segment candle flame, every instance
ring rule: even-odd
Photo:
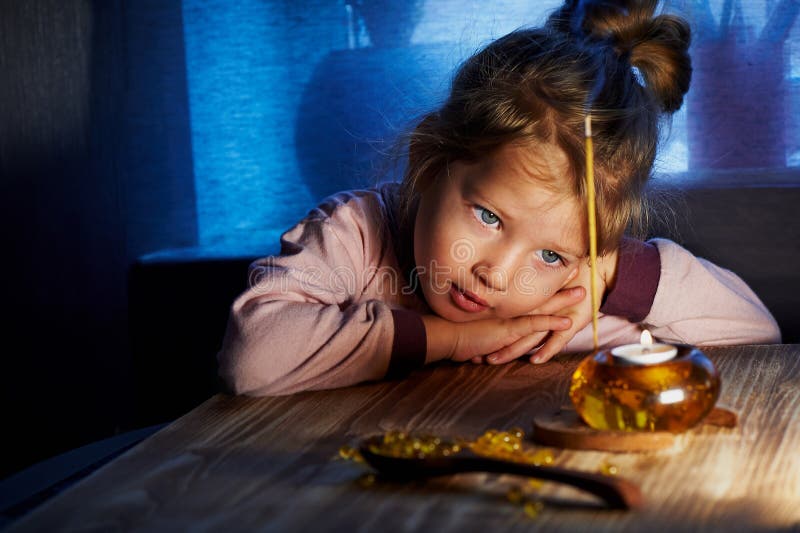
[[[640,344],[645,345],[652,345],[653,343],[653,338],[649,330],[646,329],[642,331],[640,338]]]

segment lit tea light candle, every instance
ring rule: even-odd
[[[648,330],[644,330],[641,335],[639,344],[633,344],[625,345],[612,349],[612,356],[622,359],[626,362],[637,364],[653,364],[667,361],[673,358],[677,355],[677,347],[668,344],[658,343],[653,343],[653,338]]]

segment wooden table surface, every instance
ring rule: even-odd
[[[555,484],[546,484],[537,491],[546,504],[537,517],[531,518],[505,498],[509,487],[527,485],[522,477],[470,474],[402,484],[379,481],[368,487],[363,481],[367,466],[336,458],[342,444],[355,444],[360,437],[390,430],[419,431],[447,436],[473,437],[488,429],[529,428],[535,414],[552,412],[566,402],[569,379],[581,356],[566,356],[542,366],[518,363],[501,366],[443,365],[424,369],[403,380],[275,398],[248,398],[217,395],[11,526],[9,531],[124,530],[424,531],[428,532],[499,531],[542,529],[557,531],[592,530],[800,530],[800,344],[705,349],[723,377],[719,404],[739,413],[739,426],[733,429],[704,426],[682,435],[672,449],[656,452],[619,454],[600,452],[555,450],[555,465],[597,471],[605,461],[642,488],[646,503],[639,511],[611,511],[599,508],[591,497]]]

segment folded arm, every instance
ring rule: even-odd
[[[644,242],[626,239],[620,252],[616,281],[613,289],[608,293],[601,309],[600,326],[600,344],[606,346],[638,341],[642,326],[650,329],[654,336],[664,341],[697,345],[720,345],[770,343],[780,342],[780,330],[768,310],[743,280],[731,272],[694,255],[674,242],[662,238]],[[592,349],[591,329],[591,324],[578,333],[567,346],[565,351],[581,351]]]
[[[324,206],[282,236],[281,256],[263,258],[252,264],[250,271],[250,288],[233,303],[222,348],[218,355],[220,375],[234,393],[252,395],[275,395],[315,389],[334,388],[405,373],[424,364],[426,342],[424,325],[420,316],[414,312],[393,308],[387,302],[364,297],[363,288],[370,275],[368,265],[379,263],[381,250],[372,248],[378,240],[367,236],[372,231],[363,200],[345,197]]]

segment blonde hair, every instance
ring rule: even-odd
[[[584,117],[591,110],[598,212],[598,248],[602,253],[615,248],[626,229],[639,236],[647,226],[644,187],[650,176],[658,142],[661,119],[680,108],[692,75],[689,55],[690,31],[687,21],[674,15],[656,14],[657,0],[568,1],[548,18],[543,28],[517,30],[491,43],[461,64],[455,76],[449,96],[440,109],[426,115],[409,138],[409,160],[401,187],[401,201],[406,213],[424,191],[453,160],[478,160],[509,142],[549,142],[563,149],[569,161],[570,191],[585,203],[585,181]]]

